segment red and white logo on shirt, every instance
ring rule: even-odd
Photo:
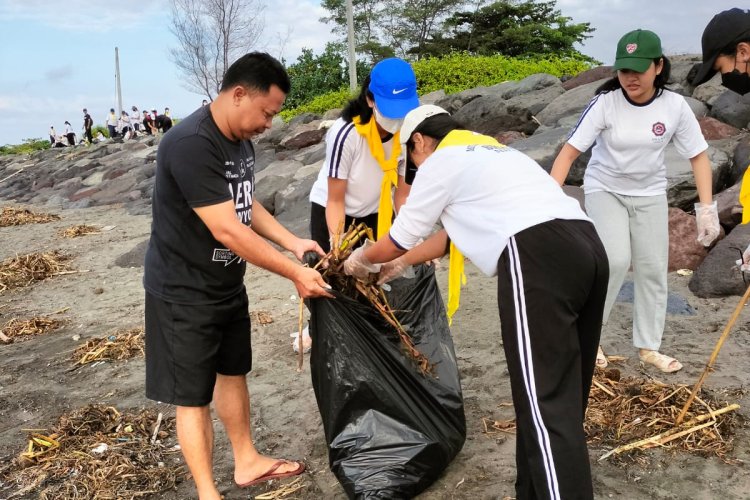
[[[631,43],[626,45],[626,50],[628,54],[632,54],[637,50],[638,46],[636,43]]]
[[[666,131],[666,128],[664,123],[660,122],[657,122],[652,125],[652,131],[655,136],[660,137],[664,135]]]

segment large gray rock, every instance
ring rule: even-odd
[[[697,191],[690,161],[679,155],[674,144],[670,143],[665,150],[664,160],[667,168],[667,193],[669,206],[681,208],[686,211],[692,211],[697,198]],[[722,180],[726,178],[731,167],[731,161],[728,155],[712,146],[707,150],[712,167],[713,192],[717,192],[721,187]]]
[[[553,86],[559,86],[562,90],[562,85],[558,77],[544,73],[539,73],[527,77],[518,82],[518,84],[514,86],[506,86],[507,90],[502,95],[507,99],[513,98],[513,97],[534,92]]]
[[[535,115],[541,111],[559,96],[565,92],[558,80],[545,87],[517,95],[507,100],[506,105],[509,110],[514,110],[514,115],[519,111],[528,111],[531,115]]]
[[[596,81],[600,81],[604,79],[608,79],[613,77],[615,73],[612,66],[600,66],[582,72],[569,79],[562,83],[565,90],[571,90],[577,87]]]
[[[708,107],[703,102],[696,99],[692,97],[685,97],[686,102],[687,102],[696,118],[701,118],[707,116],[708,112]]]
[[[731,231],[735,226],[741,223],[742,215],[742,207],[739,201],[739,195],[741,183],[737,183],[715,195],[714,198],[716,200],[720,223],[727,231]]]
[[[537,128],[537,124],[533,121],[531,113],[527,109],[513,108],[506,105],[504,98],[497,96],[487,95],[475,99],[461,108],[453,115],[455,119],[469,129],[474,131],[493,136],[499,132],[514,130],[530,134]]]
[[[737,180],[741,179],[750,164],[750,134],[741,139],[736,146],[733,152],[733,158],[732,179]]]
[[[296,207],[305,207],[309,212],[309,194],[312,186],[315,180],[316,176],[312,175],[290,184],[282,190],[277,192],[274,202],[275,211],[275,215],[280,215],[286,212],[292,211]]]
[[[738,226],[715,246],[695,272],[689,283],[689,289],[696,295],[703,298],[718,297],[743,294],[747,287],[743,281],[742,274],[735,262],[741,258],[742,251],[750,244],[750,224],[743,224]]]
[[[260,172],[256,173],[255,178],[256,183],[260,183],[261,180],[267,176],[273,175],[290,178],[304,165],[299,161],[288,159],[286,160],[278,160],[273,162],[266,168]]]
[[[115,259],[114,264],[116,266],[124,268],[135,268],[144,266],[146,252],[148,247],[149,239],[146,239],[138,244],[129,251],[121,255]]]
[[[563,118],[572,115],[579,115],[590,101],[594,95],[597,88],[607,80],[599,80],[586,84],[582,85],[564,93],[555,99],[539,113],[535,116],[543,125],[554,126]]]
[[[692,83],[689,77],[693,71],[695,65],[702,62],[702,56],[699,54],[687,54],[681,55],[669,56],[670,64],[671,65],[669,82],[692,87]]]
[[[708,81],[701,85],[695,88],[692,94],[692,97],[707,104],[710,108],[716,99],[727,90],[721,84],[721,77],[718,73]]]
[[[748,128],[750,125],[750,93],[742,96],[732,91],[727,90],[718,97],[713,103],[710,115],[737,128]]]
[[[533,135],[525,139],[513,142],[512,148],[522,152],[533,159],[549,172],[556,156],[562,146],[566,142],[568,135],[568,131],[558,128],[539,134]]]
[[[274,175],[264,176],[262,180],[256,182],[255,191],[254,195],[257,201],[273,215],[276,211],[275,202],[276,196],[278,192],[283,190],[289,185],[290,181],[289,177]]]
[[[440,89],[421,96],[419,99],[421,105],[430,104],[434,104],[438,101],[446,96],[445,90]]]
[[[478,98],[488,96],[494,96],[505,100],[518,86],[518,82],[509,81],[504,82],[488,87],[482,86],[456,93],[447,95],[436,100],[434,104],[441,107],[452,114],[456,113],[459,109]]]

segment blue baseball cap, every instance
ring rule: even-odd
[[[388,118],[401,119],[410,111],[419,106],[416,78],[414,72],[409,63],[399,58],[388,58],[377,63],[373,68],[370,75],[371,80],[368,88],[373,94],[376,106],[381,114]]]

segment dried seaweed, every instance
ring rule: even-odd
[[[70,274],[76,272],[71,270],[68,263],[70,257],[57,251],[43,253],[33,253],[6,259],[0,263],[0,292],[15,288],[26,287],[34,282],[43,280],[57,275]]]
[[[613,449],[601,457],[618,457],[620,461],[627,458],[637,461],[641,450],[659,446],[671,450],[680,450],[704,456],[714,455],[729,463],[733,460],[728,456],[733,448],[732,436],[739,419],[733,411],[738,405],[729,405],[705,392],[688,414],[685,424],[677,426],[674,422],[690,393],[688,386],[662,383],[654,380],[645,380],[632,377],[622,377],[616,368],[603,371],[597,370],[591,392],[584,427],[590,443]]]
[[[100,229],[94,226],[82,224],[78,225],[72,226],[62,230],[58,233],[61,237],[66,238],[74,238],[90,234],[97,234],[101,233]]]
[[[9,343],[14,341],[27,339],[33,336],[45,334],[59,328],[63,325],[63,321],[47,317],[34,317],[26,319],[13,318],[0,327],[0,341]]]
[[[144,331],[142,327],[124,330],[120,330],[104,338],[93,338],[76,348],[72,356],[76,365],[80,366],[97,361],[129,359],[138,355],[145,355]]]
[[[12,207],[3,207],[0,213],[0,227],[5,227],[14,226],[37,223],[45,223],[60,220],[60,216],[54,214],[38,213],[34,213],[27,209]]]
[[[30,433],[28,446],[0,475],[5,483],[16,485],[17,490],[7,498],[19,497],[33,491],[42,499],[132,499],[173,489],[185,476],[185,470],[179,458],[179,448],[174,445],[174,418],[160,419],[152,409],[129,413],[120,413],[116,408],[99,405],[91,405],[62,416],[53,428]]]

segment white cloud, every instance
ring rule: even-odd
[[[167,29],[162,24],[164,15],[169,12],[168,0],[151,0],[134,4],[130,1],[98,3],[93,0],[66,0],[62,2],[52,2],[45,0],[0,0],[0,22],[31,21],[54,28],[73,32],[105,33],[140,25],[148,24],[156,19],[160,23],[157,29]]]
[[[331,27],[318,20],[326,15],[327,11],[320,6],[319,2],[312,0],[278,0],[273,3],[272,10],[267,12],[265,33],[269,52],[284,57],[288,63],[293,63],[304,48],[311,48],[315,54],[322,52],[327,42],[335,40],[336,36],[331,33]],[[283,40],[279,44],[279,34]],[[268,21],[273,19],[273,23]]]

